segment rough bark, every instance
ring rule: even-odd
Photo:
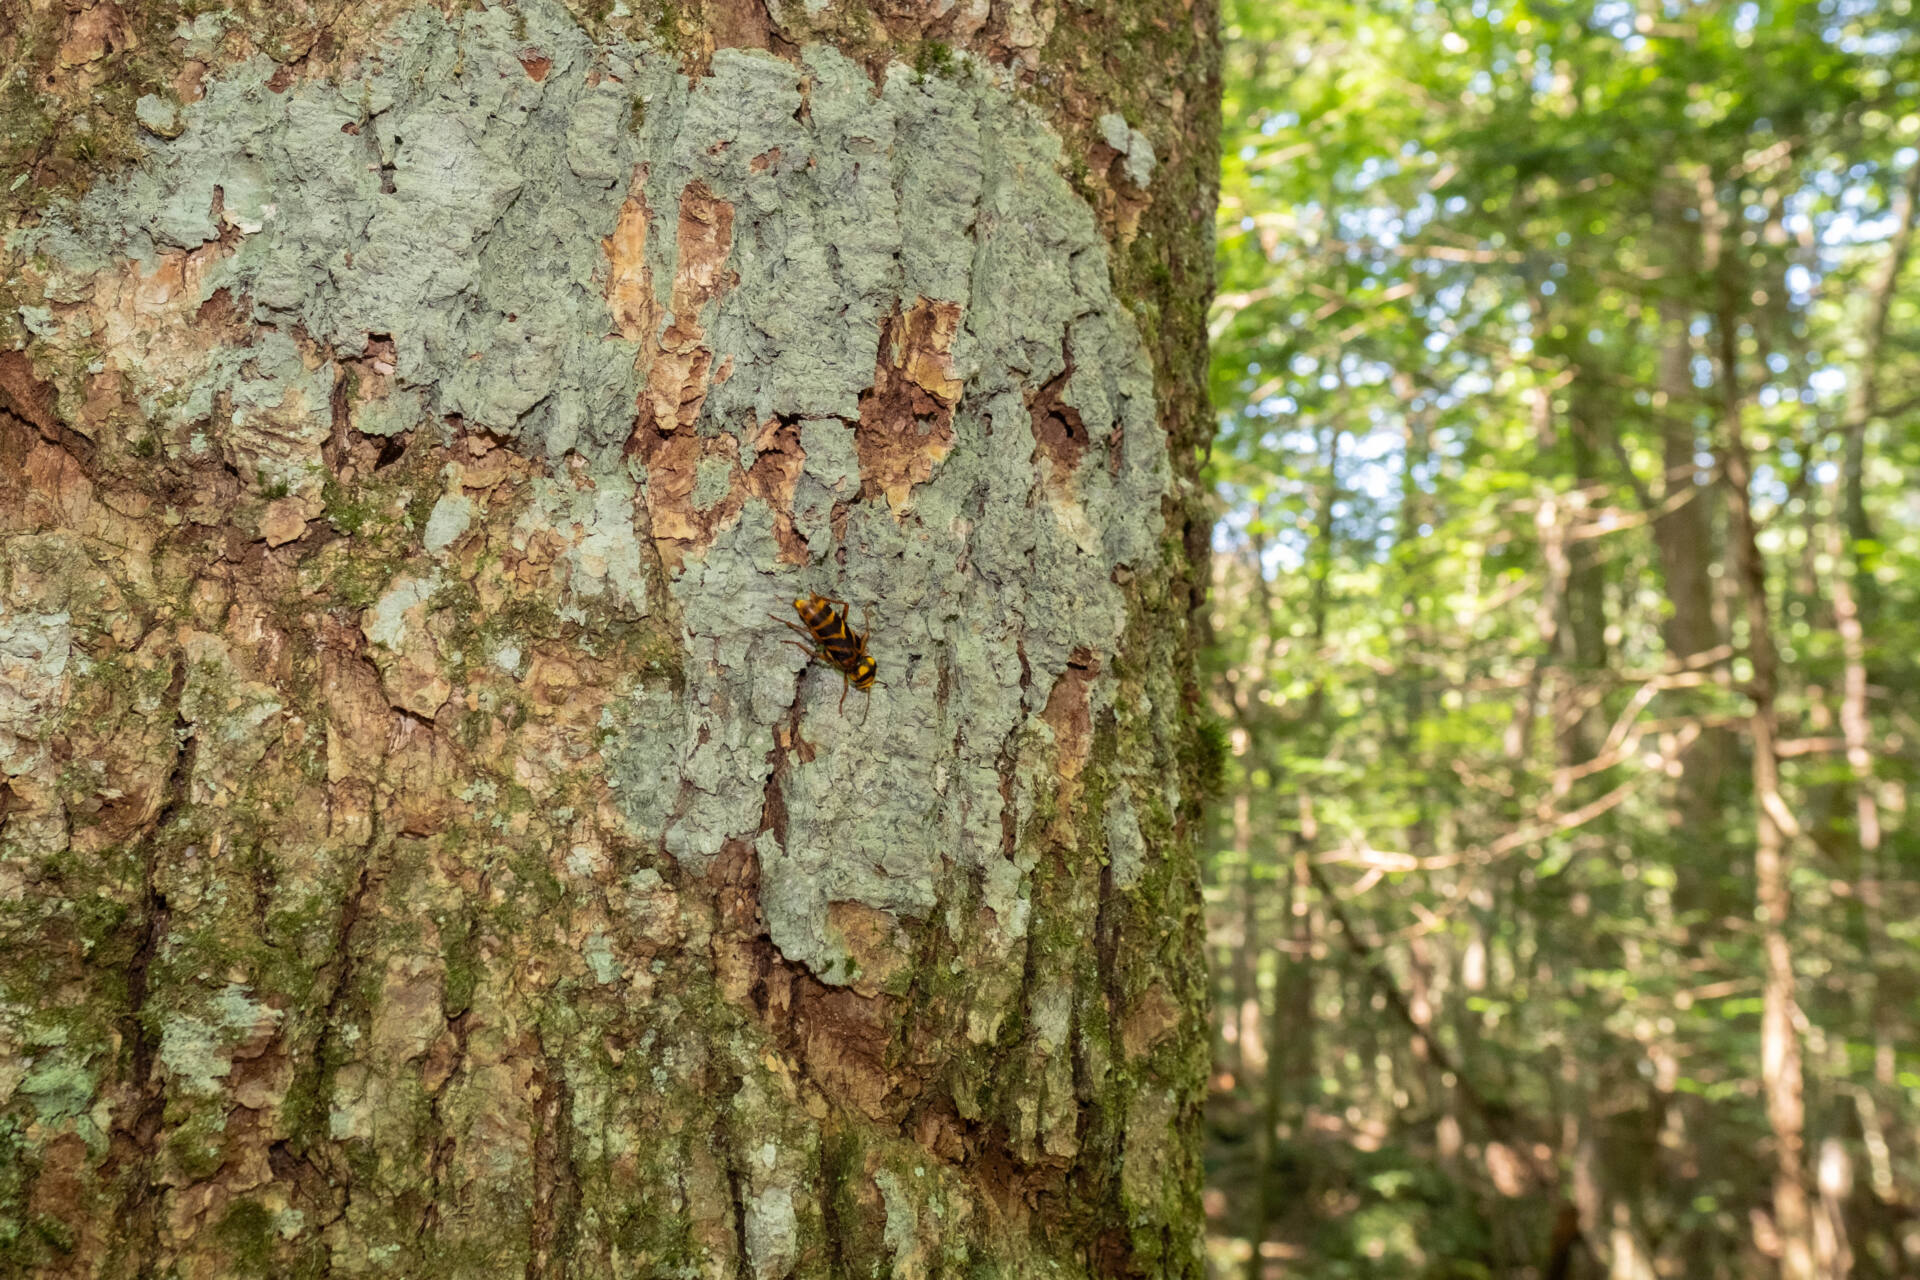
[[[1196,1124],[1207,1051],[1192,830],[1205,756],[1187,646],[1207,528],[1197,490],[1214,132],[1211,9],[1165,1],[1089,11],[1032,0],[947,6],[334,4],[201,12],[143,0],[3,6],[6,249],[0,352],[0,1271],[24,1275],[1197,1275]],[[809,591],[853,601],[882,682],[864,695],[786,644],[792,599]]]

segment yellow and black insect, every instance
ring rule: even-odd
[[[786,642],[840,671],[845,683],[839,706],[842,712],[848,688],[869,692],[876,681],[877,663],[866,651],[867,633],[853,633],[848,620],[850,606],[842,600],[812,594],[793,600],[793,606],[804,623],[804,628],[787,619],[774,618],[812,643]]]

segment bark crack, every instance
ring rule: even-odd
[[[748,1247],[745,1197],[728,1110],[722,1110],[717,1114],[714,1141],[722,1156],[722,1165],[727,1179],[736,1244],[736,1273],[740,1280],[754,1280]],[[729,1098],[729,1109],[734,1100]]]
[[[319,1016],[319,1026],[306,1075],[306,1089],[297,1082],[293,1093],[310,1097],[310,1106],[325,1116],[326,1099],[337,1065],[330,1060],[339,1019],[348,997],[355,971],[352,947],[354,933],[363,910],[365,896],[377,881],[375,866],[380,835],[380,819],[376,813],[371,819],[372,831],[365,847],[369,849],[367,861],[362,865],[353,888],[343,902],[333,952],[339,962],[325,1004]],[[351,1199],[351,1179],[345,1181],[348,1191],[340,1207],[342,1217]],[[311,1164],[315,1163],[309,1150],[301,1150],[297,1156]]]
[[[428,1113],[432,1147],[429,1159],[429,1193],[416,1234],[416,1242],[424,1242],[440,1221],[441,1192],[457,1143],[447,1132],[442,1103],[449,1085],[465,1065],[469,1049],[472,1010],[470,1004],[456,1012],[443,1012],[452,1047],[439,1082],[430,1087]],[[469,917],[462,951],[471,958],[478,946],[479,918],[477,912]],[[482,872],[475,896],[477,902],[486,902],[490,887],[490,875]],[[437,1052],[431,1052],[426,1070],[433,1071]]]
[[[536,1131],[534,1141],[534,1201],[532,1206],[531,1249],[525,1274],[528,1280],[565,1280],[571,1271],[580,1197],[579,1174],[574,1162],[571,1093],[562,1064],[543,1045],[536,1103]]]
[[[155,1273],[162,1229],[156,1202],[163,1193],[153,1184],[159,1137],[165,1121],[166,1091],[159,1061],[159,1037],[146,1015],[151,967],[170,928],[172,910],[158,885],[160,839],[186,800],[198,747],[182,706],[187,670],[183,661],[175,665],[166,698],[174,707],[175,759],[165,789],[166,800],[147,827],[143,843],[141,936],[127,966],[128,1007],[122,1022],[122,1037],[131,1049],[130,1078],[135,1104],[129,1125],[116,1125],[110,1143],[112,1150],[103,1178],[128,1167],[130,1176],[122,1196],[119,1219],[124,1229],[119,1239],[140,1250],[133,1274],[145,1280]]]
[[[844,1171],[829,1157],[827,1144],[823,1142],[819,1158],[819,1195],[822,1229],[827,1255],[827,1272],[830,1277],[851,1277],[852,1271],[845,1249],[845,1229],[840,1219],[839,1195],[844,1184]]]

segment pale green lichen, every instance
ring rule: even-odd
[[[1121,788],[1111,797],[1105,810],[1103,822],[1114,886],[1122,890],[1132,889],[1139,881],[1148,854],[1138,818],[1126,789]]]
[[[859,496],[860,476],[853,431],[842,421],[831,419],[808,419],[800,425],[800,443],[805,456],[804,467],[793,496],[790,512],[797,531],[810,547],[828,545],[831,540],[831,519],[834,505]]]
[[[1136,187],[1145,188],[1149,183],[1156,164],[1156,156],[1150,140],[1138,130],[1129,126],[1124,117],[1117,113],[1109,113],[1100,117],[1098,123],[1104,142],[1125,157],[1125,169],[1129,179]]]
[[[195,58],[207,58],[214,54],[226,28],[233,21],[231,13],[219,10],[211,10],[182,20],[174,34],[183,41],[185,55]]]
[[[18,313],[29,332],[37,336],[46,337],[53,336],[59,332],[59,327],[54,320],[52,311],[49,307],[25,305],[18,308]]]
[[[283,1016],[282,1011],[250,999],[246,986],[230,983],[205,1004],[205,1016],[177,1012],[162,1021],[159,1057],[170,1081],[185,1093],[203,1096],[219,1095],[223,1079],[231,1072],[234,1048],[248,1036],[278,1024]]]
[[[37,1057],[18,1083],[16,1090],[30,1099],[40,1124],[50,1124],[85,1115],[90,1109],[98,1086],[97,1073],[62,1053],[54,1052]]]
[[[0,772],[16,777],[40,766],[48,759],[43,738],[49,716],[56,709],[71,654],[72,638],[71,618],[67,612],[31,612],[9,608],[0,612],[0,666],[8,677],[0,683]]]
[[[180,714],[190,725],[198,746],[194,756],[192,796],[197,803],[228,804],[237,796],[271,744],[271,726],[285,708],[274,687],[242,676],[227,645],[220,637],[194,632],[186,640],[187,674],[180,701]]]
[[[413,429],[418,425],[427,412],[425,399],[420,392],[405,388],[393,388],[384,397],[369,401],[357,408],[353,419],[355,429],[370,436],[391,437]]]
[[[429,515],[422,537],[422,546],[430,553],[437,553],[445,550],[466,533],[473,521],[475,510],[472,500],[461,494],[444,494],[437,500]]]
[[[770,1280],[790,1274],[799,1250],[797,1226],[792,1189],[785,1185],[773,1185],[751,1196],[744,1204],[744,1234],[749,1264],[758,1280]]]
[[[979,871],[1005,938],[1018,938],[1025,912],[1003,849],[999,760],[1041,706],[1076,648],[1099,654],[1116,643],[1124,611],[1112,570],[1153,557],[1167,469],[1144,350],[1107,284],[1106,252],[1090,214],[1060,174],[1060,143],[1033,113],[988,83],[889,73],[877,98],[863,70],[829,50],[808,50],[802,66],[724,49],[690,95],[657,101],[648,118],[676,141],[649,169],[648,204],[669,209],[694,179],[735,206],[732,289],[714,306],[707,333],[729,376],[709,393],[702,423],[742,436],[772,415],[799,415],[808,462],[793,507],[815,567],[798,573],[775,562],[769,517],[756,502],[671,584],[689,635],[686,747],[673,767],[656,758],[645,772],[620,769],[622,795],[639,797],[662,772],[686,785],[665,844],[697,870],[731,836],[754,837],[768,776],[767,727],[787,713],[799,657],[776,624],[794,595],[812,590],[857,601],[883,683],[839,712],[840,678],[817,668],[802,702],[817,754],[785,779],[786,840],[760,835],[762,902],[776,946],[834,982],[849,979],[849,958],[826,924],[827,903],[846,899],[910,918],[930,914],[946,864]],[[884,504],[856,503],[846,518],[844,567],[829,562],[828,512],[857,467],[845,425],[872,380],[881,319],[921,298],[952,300],[962,308],[952,359],[967,391],[953,418],[955,445],[900,523]],[[1086,424],[1086,456],[1037,521],[1029,511],[1034,447],[1025,397],[1072,361],[1065,397]],[[672,222],[662,218],[648,247],[664,276],[673,262]],[[800,76],[811,78],[802,114]]]
[[[635,527],[636,486],[623,467],[595,473],[590,489],[542,477],[532,481],[529,504],[514,524],[515,547],[522,549],[540,531],[556,529],[568,532],[565,556],[569,571],[559,616],[570,621],[587,622],[590,612],[606,612],[623,619],[640,619],[650,613],[650,558]]]
[[[437,574],[426,577],[402,576],[393,580],[371,609],[363,626],[368,639],[373,643],[397,653],[406,649],[424,607],[440,589],[441,579]]]
[[[643,139],[626,128],[633,93],[661,90],[675,77],[669,64],[624,47],[598,52],[558,6],[529,3],[516,14],[498,8],[462,14],[453,26],[432,8],[416,9],[397,20],[381,50],[345,82],[302,81],[282,94],[266,87],[275,67],[263,57],[210,81],[204,98],[183,109],[180,136],[153,144],[140,167],[92,189],[70,216],[32,239],[70,273],[96,271],[104,255],[147,259],[165,249],[191,249],[217,238],[224,224],[242,233],[236,251],[204,283],[250,300],[255,318],[283,329],[297,325],[338,356],[359,354],[372,333],[393,336],[401,386],[422,396],[431,415],[455,415],[558,456],[574,446],[601,454],[624,438],[636,382],[633,344],[610,338],[596,273],[605,266],[600,245],[624,196],[625,178],[647,155]],[[212,394],[235,389],[216,352],[186,413],[207,413]],[[554,65],[542,81],[528,76],[516,56],[532,42],[546,50]],[[276,403],[293,380],[279,357],[270,377]],[[331,388],[335,373],[330,362],[309,373]],[[593,87],[583,73],[590,64],[612,72]],[[325,392],[304,402],[324,419]],[[260,448],[258,437],[236,430],[234,437]]]
[[[677,787],[670,783],[679,777],[678,761],[686,749],[685,730],[687,714],[685,701],[672,690],[655,685],[642,685],[627,699],[610,703],[603,715],[608,767],[607,783],[635,837],[648,841],[659,841],[675,808]]]
[[[596,982],[605,985],[613,982],[620,976],[620,966],[611,941],[605,933],[595,932],[588,939],[582,950],[582,955]]]
[[[136,118],[141,126],[158,137],[171,139],[177,137],[182,127],[178,105],[170,99],[154,94],[147,94],[139,98],[135,105]]]
[[[695,482],[690,498],[690,504],[695,511],[705,511],[727,496],[731,487],[734,465],[725,457],[703,457],[697,466]]]
[[[882,1198],[885,1215],[882,1239],[891,1256],[890,1274],[903,1277],[936,1275],[941,1260],[951,1264],[964,1262],[966,1249],[941,1249],[944,1206],[939,1204],[937,1187],[929,1183],[924,1164],[910,1171],[884,1166],[875,1171],[872,1179]]]
[[[320,449],[332,430],[330,401],[334,380],[329,367],[308,368],[296,343],[284,333],[268,330],[246,348],[216,348],[206,356],[198,378],[179,396],[169,381],[142,387],[142,406],[157,423],[181,428],[209,419],[223,401],[228,407],[228,426],[213,439],[223,459],[237,470],[303,496],[318,496],[322,485]]]

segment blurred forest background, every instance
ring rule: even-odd
[[[1920,338],[1920,22],[1909,0],[1602,0],[1563,5],[1502,0],[1230,0],[1214,391],[1222,428],[1210,461],[1220,500],[1209,686],[1232,747],[1208,863],[1217,1035],[1208,1131],[1210,1264],[1221,1277],[1920,1277],[1920,824],[1908,796],[1920,761]]]

